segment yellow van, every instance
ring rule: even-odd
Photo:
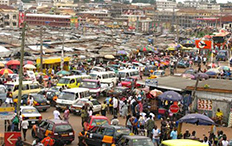
[[[23,94],[38,93],[41,89],[39,83],[36,81],[23,81],[22,84],[22,96]],[[11,89],[12,93],[13,93],[13,97],[14,97],[18,96],[19,88],[19,82],[9,82],[11,83],[6,83],[5,85],[7,89]]]
[[[67,87],[71,88],[75,88],[79,87],[82,80],[83,79],[87,79],[91,77],[88,75],[76,75],[74,76],[66,76],[61,78],[57,84],[57,86],[62,87],[62,86],[66,86],[67,84]]]
[[[166,140],[162,142],[162,146],[208,146],[208,145],[195,140],[185,139],[177,139],[173,140]]]

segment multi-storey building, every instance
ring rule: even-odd
[[[175,1],[163,0],[157,0],[156,3],[156,7],[158,11],[173,11],[173,9],[177,8],[177,3]]]
[[[9,6],[17,3],[17,0],[0,0],[0,5],[5,5]]]
[[[3,27],[12,27],[10,28],[17,27],[18,25],[18,10],[10,6],[2,5],[0,5],[0,26]]]

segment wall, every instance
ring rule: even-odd
[[[218,93],[213,93],[200,91],[196,91],[196,95],[198,99],[208,99],[212,100],[213,107],[212,111],[212,115],[215,116],[215,114],[218,108],[220,108],[222,112],[223,110],[224,116],[223,121],[228,122],[229,115],[232,99],[232,94]],[[193,105],[193,107],[196,107],[196,105]],[[196,104],[198,103],[193,103]]]

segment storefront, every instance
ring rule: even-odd
[[[59,57],[55,58],[44,58],[43,61],[43,72],[46,73],[46,70],[52,69],[57,70],[60,68],[61,64],[61,58],[57,58]],[[65,57],[64,60],[64,65],[63,69],[68,71],[69,69],[69,62],[71,58],[69,57]],[[36,61],[36,63],[39,71],[40,62],[40,59],[38,58]]]

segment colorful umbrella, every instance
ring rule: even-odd
[[[190,114],[186,115],[180,119],[179,118],[178,123],[184,123],[182,122],[187,123],[188,123],[200,125],[213,125],[215,124],[213,120],[209,118],[209,117],[202,114]]]
[[[8,61],[6,65],[8,66],[13,65],[20,65],[20,62],[17,60],[12,60]]]
[[[206,66],[213,68],[219,67],[218,66],[218,65],[214,63],[211,63]]]
[[[221,72],[216,68],[212,68],[206,71],[209,72],[214,72],[218,74],[219,73]]]
[[[163,94],[163,92],[159,90],[155,89],[151,91],[150,90],[150,94],[154,96],[155,97],[159,96],[159,95]]]
[[[126,55],[128,53],[124,50],[120,50],[116,53],[119,54]]]
[[[230,67],[226,66],[222,66],[217,69],[220,70],[229,71],[230,69]]]
[[[7,68],[3,68],[5,69],[1,69],[0,72],[1,75],[8,74],[13,74],[13,71]]]
[[[35,69],[37,68],[33,65],[31,64],[28,64],[24,65],[24,68],[29,69]]]
[[[0,63],[0,67],[4,67],[6,66],[2,63]]]
[[[174,91],[167,91],[162,94],[158,96],[160,100],[165,101],[163,100],[172,101],[181,101],[183,97],[178,93]]]
[[[116,58],[112,55],[105,55],[104,58],[109,59],[113,59]]]
[[[70,75],[70,72],[63,70],[62,70],[58,72],[57,71],[56,75]]]
[[[208,71],[205,73],[209,76],[216,76],[217,74],[217,73],[212,71]]]
[[[32,61],[24,61],[24,65],[29,64],[33,65],[36,64]]]

